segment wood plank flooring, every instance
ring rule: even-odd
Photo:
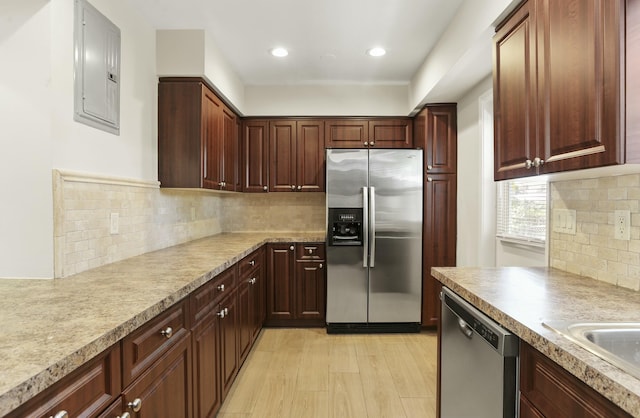
[[[263,330],[241,370],[217,418],[383,418],[435,418],[437,353],[435,332],[410,334],[327,335],[325,329],[282,329],[268,328]]]

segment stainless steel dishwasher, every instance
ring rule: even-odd
[[[518,369],[518,337],[503,328],[448,288],[444,287],[441,294],[442,306],[442,318],[440,347],[440,418],[513,418],[517,416]]]

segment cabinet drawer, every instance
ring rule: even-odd
[[[322,243],[296,243],[296,257],[297,261],[307,261],[311,260],[316,261],[325,260],[325,245]]]
[[[170,348],[174,341],[179,339],[188,332],[186,327],[187,321],[187,300],[185,299],[166,311],[162,313],[125,338],[122,343],[123,351],[122,355],[123,363],[123,383],[125,387],[141,374],[157,359]]]
[[[561,367],[526,343],[521,343],[520,351],[521,357],[520,389],[521,393],[534,408],[545,417],[590,417],[597,418],[614,417],[619,418],[631,416],[625,412],[584,383],[566,371]],[[534,413],[528,415],[536,417]]]
[[[190,297],[190,306],[192,318],[192,324],[199,322],[210,311],[215,307],[222,297],[230,293],[234,288],[236,284],[236,278],[237,264],[222,272],[193,292]]]
[[[119,344],[107,350],[78,369],[16,410],[10,413],[6,418],[29,417],[46,417],[55,416],[58,412],[66,411],[69,417],[95,417],[119,396],[121,389],[120,356],[121,352]]]
[[[259,248],[238,262],[239,270],[239,277],[243,278],[256,269],[261,268],[264,264],[264,247]]]

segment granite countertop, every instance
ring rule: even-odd
[[[221,234],[138,256],[61,279],[49,280],[0,280],[2,330],[0,340],[0,417],[11,411],[123,338],[135,329],[166,309],[221,272],[267,242],[324,242],[324,232],[279,232],[275,233],[243,233]]]
[[[431,269],[433,276],[462,297],[578,378],[635,417],[640,417],[640,380],[594,355],[556,333],[542,326],[542,322],[546,320],[640,322],[640,293],[551,268],[525,268],[517,267],[495,268],[478,268],[452,267]]]

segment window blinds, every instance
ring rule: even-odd
[[[500,182],[498,186],[497,201],[497,236],[504,239],[542,245],[546,239],[547,215],[547,179],[537,177],[533,179],[520,179]]]

